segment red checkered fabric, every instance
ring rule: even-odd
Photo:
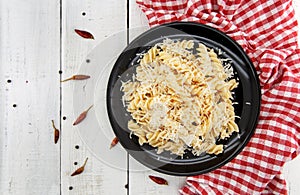
[[[180,189],[180,194],[287,194],[286,183],[281,173],[284,163],[296,157],[299,152],[300,138],[300,52],[297,42],[297,35],[298,27],[291,0],[183,0],[143,0],[137,0],[137,2],[148,18],[150,26],[176,21],[193,21],[209,25],[222,31],[237,41],[244,49],[251,59],[258,73],[262,92],[262,101],[259,121],[254,135],[241,153],[230,162],[218,169],[206,174],[188,177],[186,185]]]

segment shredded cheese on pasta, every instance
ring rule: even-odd
[[[224,68],[221,60],[213,50],[200,43],[195,43],[191,40],[176,41],[169,39],[165,39],[162,43],[158,43],[145,53],[141,57],[139,64],[136,68],[136,73],[133,77],[132,81],[123,82],[121,89],[124,93],[122,100],[132,118],[128,123],[128,127],[134,135],[138,136],[140,145],[147,143],[156,148],[158,153],[165,151],[169,151],[174,154],[181,156],[185,153],[187,149],[191,150],[194,155],[198,156],[204,152],[211,154],[219,154],[223,152],[223,145],[217,145],[215,140],[229,138],[233,132],[239,132],[238,126],[235,122],[235,114],[232,99],[232,90],[238,86],[238,82],[233,77],[233,71],[228,62]],[[196,53],[193,51],[196,47]]]

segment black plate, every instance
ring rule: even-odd
[[[248,142],[254,132],[259,114],[260,104],[260,88],[257,76],[254,68],[250,60],[241,47],[232,39],[223,33],[211,27],[197,23],[185,22],[176,22],[159,26],[151,29],[142,34],[129,44],[118,58],[112,70],[109,80],[107,90],[107,106],[110,122],[115,133],[123,147],[128,151],[131,156],[141,163],[150,168],[166,174],[183,176],[200,174],[208,172],[222,166],[238,155]],[[155,149],[146,144],[139,146],[137,136],[130,137],[130,131],[127,127],[127,123],[130,118],[130,114],[126,111],[121,100],[123,94],[120,90],[121,85],[121,81],[126,81],[132,78],[132,74],[135,73],[135,66],[139,58],[137,54],[144,53],[151,47],[166,38],[175,39],[193,39],[194,41],[203,43],[207,46],[216,50],[220,49],[222,52],[219,57],[230,59],[234,68],[235,78],[239,80],[239,86],[234,92],[234,101],[239,103],[235,105],[235,114],[241,118],[236,120],[241,132],[232,135],[228,140],[220,141],[224,144],[224,152],[218,156],[214,155],[204,154],[200,156],[195,156],[188,152],[183,158],[173,155],[168,152],[164,152],[158,155]]]

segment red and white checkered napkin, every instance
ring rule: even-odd
[[[222,31],[237,41],[244,49],[251,59],[257,71],[262,89],[262,102],[259,120],[255,133],[248,144],[238,156],[224,166],[209,173],[197,176],[187,177],[187,184],[179,192],[183,194],[287,194],[286,183],[281,173],[284,163],[296,157],[299,152],[300,138],[300,50],[297,43],[297,32],[298,28],[292,5],[292,0],[188,0],[143,0],[137,0],[137,2],[148,18],[150,26],[176,21],[193,21],[209,25]]]

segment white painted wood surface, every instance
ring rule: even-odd
[[[82,127],[87,123],[91,124],[89,120],[95,112],[96,104],[90,111],[84,123],[74,127],[72,124],[77,116],[95,102],[84,99],[80,102],[73,102],[73,91],[78,95],[87,94],[83,89],[75,86],[76,82],[67,82],[62,84],[62,115],[67,117],[62,123],[62,146],[61,150],[62,154],[62,194],[85,194],[89,195],[100,194],[126,194],[128,190],[124,187],[127,182],[127,171],[113,168],[104,163],[107,159],[100,158],[103,156],[101,149],[109,151],[109,144],[104,135],[102,140],[96,140],[100,143],[107,143],[99,146],[99,151],[91,152],[88,147],[81,138],[80,131],[88,131],[83,135],[87,135],[89,131],[94,131],[95,129]],[[126,28],[126,1],[100,1],[90,0],[82,1],[64,0],[62,6],[63,36],[62,45],[63,43],[62,77],[66,78],[76,74],[87,74],[91,75],[91,73],[80,71],[80,65],[89,66],[94,62],[95,58],[86,58],[92,49],[112,34]],[[88,40],[80,37],[74,33],[74,28],[88,31],[93,33],[95,40]],[[80,167],[86,157],[89,158],[84,174],[73,177],[69,176],[76,168]],[[111,150],[111,156],[116,161],[123,162],[121,166],[127,168],[127,156],[125,151],[123,151],[123,157],[114,155],[115,150]],[[97,79],[92,77],[87,81],[79,82],[89,86],[93,80]],[[120,39],[120,45],[126,46],[126,38],[122,42]],[[77,144],[80,149],[74,149]],[[78,162],[78,165],[74,166],[74,162]],[[90,64],[85,61],[90,59]],[[99,66],[105,66],[100,62]],[[69,187],[73,187],[72,191]],[[111,129],[107,129],[111,132]]]
[[[60,194],[60,146],[53,144],[53,132],[50,120],[54,120],[59,127],[59,107],[60,103],[59,92],[59,58],[60,54],[59,27],[59,2],[55,1],[22,1],[13,0],[9,1],[0,1],[0,116],[0,194]]]
[[[77,115],[91,104],[95,104],[88,115],[87,120],[96,119],[102,112],[101,102],[94,100],[106,90],[100,85],[103,80],[94,77],[87,81],[59,83],[60,79],[69,77],[74,74],[85,73],[93,74],[89,67],[95,66],[92,61],[99,48],[93,49],[99,44],[105,45],[105,41],[113,34],[119,38],[118,47],[122,48],[137,35],[148,28],[146,19],[133,0],[123,1],[107,1],[85,0],[81,1],[63,0],[24,1],[10,0],[0,0],[0,116],[1,120],[0,125],[0,194],[128,194],[132,195],[141,194],[176,194],[179,187],[184,184],[184,177],[165,176],[148,169],[134,160],[119,146],[109,151],[108,145],[113,136],[112,131],[104,119],[99,127],[93,128],[84,123],[74,127],[72,124]],[[284,166],[284,173],[288,183],[290,195],[296,195],[300,190],[300,156]],[[164,176],[169,182],[169,186],[157,186],[147,178],[149,174]],[[94,34],[96,40],[84,40],[73,32],[75,28],[87,30]],[[61,132],[61,138],[58,144],[53,144],[53,130],[51,126],[52,118]],[[87,156],[89,159],[83,174],[70,178],[71,173],[81,165]],[[298,18],[300,18],[300,1],[293,0]],[[97,132],[97,136],[104,137],[97,142],[92,142],[91,132]],[[90,98],[90,87],[95,86],[100,91]],[[109,66],[104,59],[104,64],[98,64],[104,68]],[[130,30],[127,38],[127,25],[135,30]],[[124,187],[129,180],[129,188]],[[82,102],[78,102],[78,98],[82,98]],[[90,57],[90,63],[85,62]],[[63,74],[58,74],[61,69]]]

